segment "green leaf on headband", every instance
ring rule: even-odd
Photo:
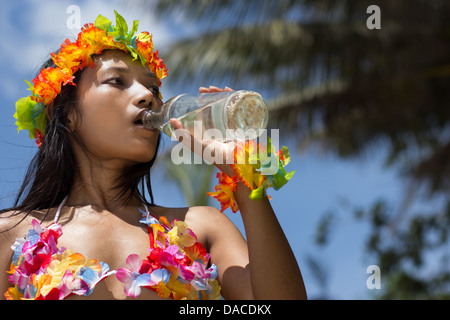
[[[30,82],[25,79],[24,81],[26,82],[29,87],[27,90],[29,90],[33,92],[34,90],[34,85]]]
[[[13,116],[16,120],[17,130],[18,134],[21,130],[28,130],[31,139],[35,139],[35,129],[39,129],[44,135],[47,121],[47,118],[44,105],[35,101],[31,99],[31,95],[27,97],[23,97],[16,101],[16,111]]]
[[[37,102],[32,100],[30,96],[24,97],[16,101],[16,113],[12,116],[16,119],[17,131],[19,134],[20,130],[29,130],[30,138],[35,139],[34,132],[34,128],[33,121],[32,112]]]
[[[35,104],[33,109],[31,113],[34,128],[36,128],[40,130],[42,134],[44,134],[47,121],[47,116],[45,111],[45,107],[42,103],[39,103]]]
[[[130,45],[127,45],[128,50],[130,55],[132,56],[133,60],[135,60],[141,57],[134,47]]]
[[[128,26],[124,18],[118,13],[114,10],[116,18],[116,27],[119,34],[117,35],[122,36],[128,35]]]
[[[112,24],[112,22],[108,19],[105,17],[101,15],[99,15],[96,19],[94,25],[99,28],[108,32],[109,31]]]
[[[131,40],[136,32],[137,32],[139,24],[139,20],[134,20],[133,23],[133,25],[131,30],[128,36],[128,41],[131,42]]]

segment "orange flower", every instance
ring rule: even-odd
[[[208,263],[209,257],[209,255],[206,250],[201,243],[197,242],[192,246],[188,247],[184,249],[187,255],[193,260],[201,259],[204,263]]]
[[[53,61],[58,68],[69,70],[73,75],[78,69],[80,64],[80,60],[83,53],[83,51],[76,43],[72,43],[69,39],[66,39],[62,45],[58,54],[52,53],[51,55]]]
[[[257,144],[252,140],[250,141],[246,141],[246,143],[237,145],[234,152],[235,158],[235,163],[231,165],[231,167],[239,180],[245,185],[252,190],[261,186],[264,180],[264,176],[254,169],[259,169],[260,165],[258,156],[258,152],[262,147],[261,143]]]
[[[42,70],[37,77],[33,79],[34,89],[34,94],[40,97],[32,97],[36,102],[41,102],[46,105],[53,101],[56,96],[61,92],[61,86],[72,81],[74,77],[64,70],[49,67]]]
[[[217,177],[219,180],[219,184],[215,188],[215,192],[208,192],[207,195],[212,196],[216,199],[221,203],[221,211],[223,211],[230,207],[234,214],[238,209],[237,203],[236,203],[233,192],[234,192],[236,188],[237,178],[235,177],[231,178],[222,172],[218,172]]]
[[[177,280],[176,276],[172,275],[169,280],[165,285],[163,281],[159,282],[157,286],[156,291],[161,297],[166,298],[172,297],[175,300],[180,300],[188,295],[191,291],[191,285],[188,283],[183,283]]]
[[[126,46],[121,43],[115,42],[112,36],[107,35],[106,31],[100,29],[96,27],[92,24],[87,24],[82,28],[82,32],[78,36],[77,42],[78,46],[84,48],[85,57],[81,60],[80,69],[84,68],[86,66],[92,67],[93,65],[92,55],[99,54],[104,50],[109,49],[117,49],[122,50],[126,52]]]
[[[166,77],[168,74],[168,72],[165,64],[164,64],[162,59],[158,57],[159,51],[155,51],[157,52],[153,53],[153,63],[154,63],[156,67],[155,70],[151,70],[154,72],[158,79],[162,79]]]
[[[151,64],[153,61],[153,52],[154,46],[153,48],[152,36],[148,33],[150,32],[142,32],[136,36],[136,48],[139,53],[140,54],[145,58],[148,64]]]

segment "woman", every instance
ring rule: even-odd
[[[0,277],[0,288],[7,299],[53,299],[78,298],[111,299],[205,298],[216,299],[221,295],[226,299],[297,299],[306,298],[302,277],[295,258],[266,196],[257,202],[249,198],[251,190],[236,180],[233,195],[241,213],[247,237],[247,243],[239,231],[223,213],[211,207],[167,208],[154,205],[149,175],[159,147],[159,131],[145,129],[140,121],[143,111],[161,104],[159,88],[167,70],[153,48],[150,35],[145,32],[136,35],[137,20],[130,32],[124,19],[116,12],[116,26],[102,16],[82,29],[76,42],[66,41],[30,85],[32,96],[18,100],[16,116],[19,129],[27,129],[37,141],[40,149],[31,164],[15,205],[1,215],[0,267],[9,273]],[[232,165],[217,165],[226,177],[234,177]],[[223,91],[217,87],[200,88],[201,93]],[[174,129],[183,129],[180,122],[172,119]],[[224,145],[225,152],[234,152]],[[144,196],[147,189],[150,201]]]

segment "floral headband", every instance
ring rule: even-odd
[[[94,66],[92,55],[98,54],[107,49],[118,49],[129,53],[134,60],[139,59],[143,66],[148,66],[158,79],[160,85],[163,78],[167,76],[167,69],[162,59],[158,58],[158,51],[154,52],[152,37],[148,32],[142,32],[136,35],[139,21],[135,20],[130,31],[126,22],[122,16],[115,11],[116,23],[114,27],[111,21],[99,14],[94,24],[90,23],[85,25],[81,30],[75,42],[66,39],[58,52],[50,54],[56,67],[50,67],[42,69],[36,78],[31,83],[25,79],[32,94],[27,97],[20,98],[16,103],[16,112],[14,116],[18,130],[28,130],[31,139],[35,139],[39,148],[44,137],[47,120],[48,108],[65,85],[76,85],[73,81],[76,72],[85,68]]]

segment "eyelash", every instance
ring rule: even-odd
[[[123,85],[124,83],[124,82],[121,77],[117,77],[109,79],[105,82],[114,85]],[[152,94],[158,97],[160,92],[160,90],[158,86],[153,86],[147,89],[152,92]]]
[[[115,77],[117,78],[112,78],[107,80],[106,82],[110,84],[117,85],[122,85],[123,83],[122,79],[120,78]],[[117,83],[112,83],[115,82]]]
[[[159,87],[155,86],[154,87],[150,87],[149,90],[155,95],[159,95],[160,92]]]

